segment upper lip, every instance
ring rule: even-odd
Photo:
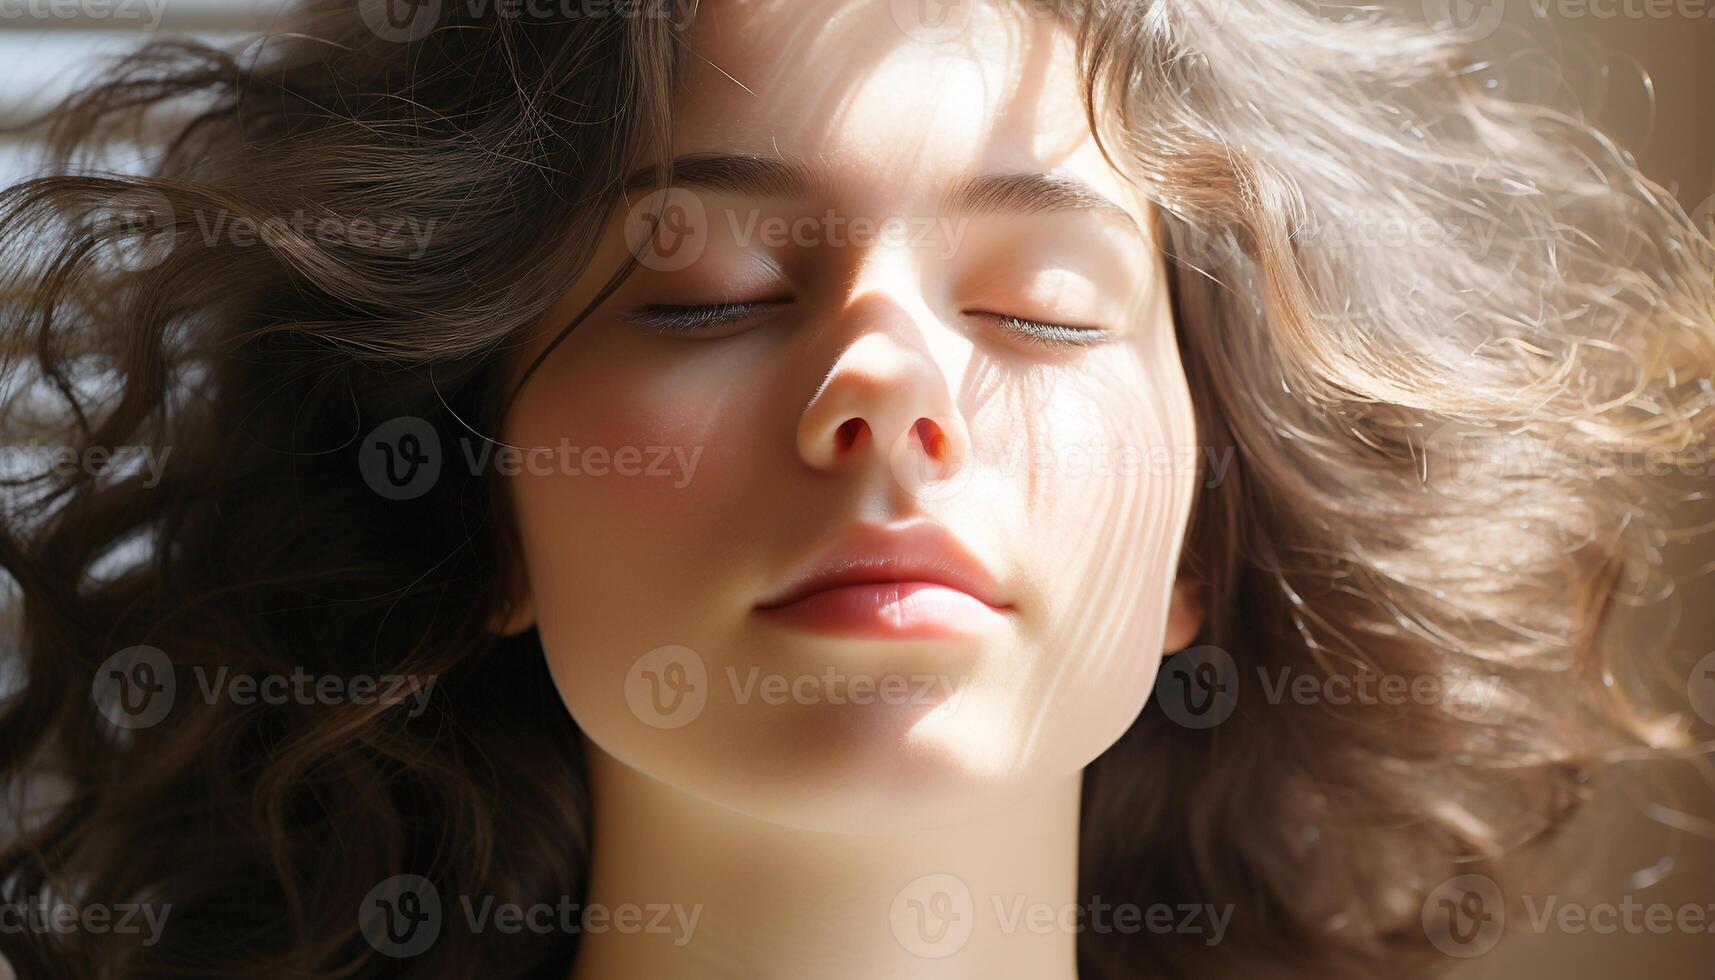
[[[757,605],[760,610],[785,606],[819,592],[852,585],[924,582],[960,590],[997,609],[1010,608],[1001,596],[996,579],[959,539],[940,525],[925,521],[903,526],[859,525],[840,535],[781,590]]]

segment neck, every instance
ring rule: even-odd
[[[725,976],[756,978],[910,977],[914,980],[970,980],[1003,976],[1075,980],[1075,937],[1061,913],[1076,902],[1080,776],[977,820],[944,828],[876,835],[831,834],[783,828],[684,794],[612,758],[585,740],[594,808],[587,925],[571,980],[604,980],[640,976],[676,980]]]

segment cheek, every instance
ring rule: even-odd
[[[1145,359],[1127,355],[1106,360],[1102,369],[1067,377],[1034,404],[1023,445],[1025,478],[1011,481],[1027,524],[1023,551],[1034,556],[1036,578],[1042,585],[1040,626],[1029,677],[1019,690],[1024,714],[1044,737],[1041,749],[1057,770],[1081,766],[1100,754],[1130,726],[1148,698],[1159,667],[1171,591],[1196,480],[1198,452],[1189,396],[1177,357]]]
[[[1144,359],[1126,351],[1045,386],[1019,392],[1011,420],[996,420],[1020,435],[1003,445],[1001,469],[1019,500],[1016,510],[1028,523],[1026,548],[1035,555],[1060,619],[1114,614],[1140,593],[1153,597],[1153,587],[1170,578],[1195,484],[1200,454],[1188,391],[1177,357]]]
[[[544,504],[580,526],[623,530],[637,539],[671,537],[705,508],[733,499],[754,466],[758,406],[745,399],[723,371],[630,367],[627,358],[595,350],[566,352],[577,365],[533,380],[508,417],[505,440],[516,447],[556,449],[561,457],[608,465],[557,466],[551,475],[527,474],[515,489],[523,508],[528,498],[547,498]],[[601,364],[601,371],[584,369],[583,364]]]
[[[631,669],[652,651],[708,633],[702,618],[714,605],[694,599],[707,594],[722,550],[709,544],[706,528],[715,515],[741,501],[744,481],[757,464],[749,435],[755,431],[754,408],[716,377],[678,377],[612,352],[568,351],[570,364],[535,376],[507,416],[503,441],[525,450],[548,450],[554,466],[513,476],[510,483],[538,627],[551,671],[571,713],[592,737],[648,735],[627,712],[624,694]],[[601,363],[601,370],[584,370],[584,363]]]

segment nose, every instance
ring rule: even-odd
[[[931,354],[902,330],[881,329],[865,332],[839,354],[825,381],[801,417],[797,433],[797,449],[804,462],[814,469],[830,472],[874,462],[889,462],[900,481],[910,485],[950,479],[966,467],[970,449],[968,431],[944,376]]]

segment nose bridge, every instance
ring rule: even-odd
[[[842,350],[829,371],[827,385],[844,387],[862,398],[866,408],[879,418],[925,410],[944,411],[947,407],[947,380],[932,354],[922,330],[902,309],[878,302],[866,304],[866,310],[853,312],[866,323],[856,337]]]
[[[892,372],[901,380],[934,381],[943,395],[949,386],[947,373],[935,356],[936,339],[942,334],[932,302],[925,296],[922,272],[911,249],[902,243],[880,243],[863,251],[862,259],[853,270],[845,302],[839,316],[843,326],[836,331],[846,346],[830,375],[838,374],[843,365],[871,372]],[[923,371],[923,377],[912,378],[912,371]]]

